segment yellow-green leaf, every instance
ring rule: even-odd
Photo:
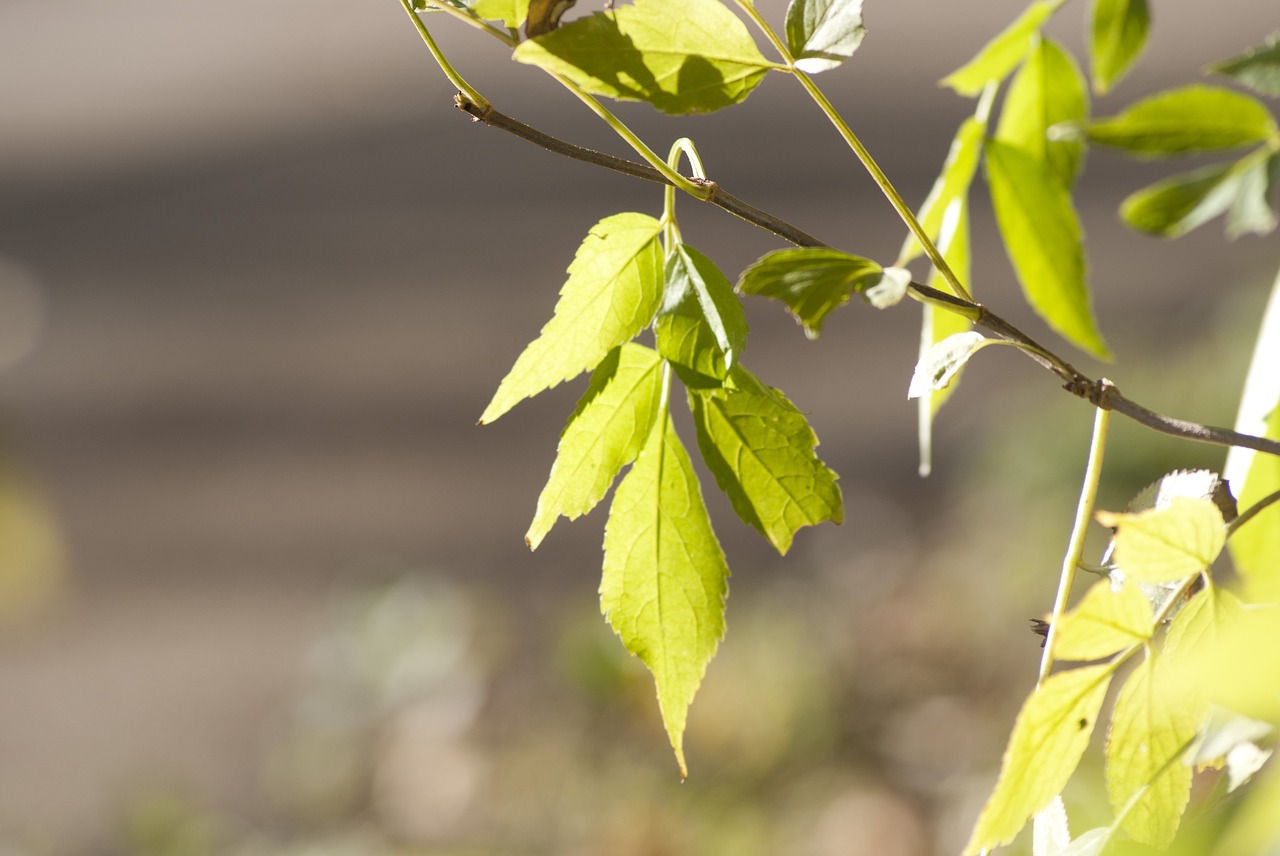
[[[1123,514],[1101,511],[1095,516],[1103,525],[1116,529],[1114,555],[1116,564],[1130,579],[1142,582],[1158,583],[1175,581],[1208,569],[1224,547],[1226,529],[1221,512],[1212,500],[1186,497],[1175,497],[1168,506],[1132,514]]]
[[[809,338],[817,338],[827,315],[847,302],[853,293],[878,283],[884,270],[877,262],[832,249],[804,247],[776,251],[766,255],[743,271],[736,287],[740,293],[764,296],[782,301],[801,325]]]
[[[627,649],[641,659],[654,675],[662,717],[682,774],[687,774],[683,741],[688,709],[724,631],[724,607],[729,573],[722,550],[712,530],[695,473],[668,416],[658,420],[636,462],[615,493],[605,534],[603,575],[600,590],[602,611]]]
[[[965,851],[966,856],[1009,843],[1022,829],[1033,815],[1045,807],[1062,789],[1076,768],[1088,744],[1116,666],[1107,664],[1079,668],[1049,676],[1028,698],[1018,716],[1003,758],[1001,771],[993,793],[982,810]]]
[[[1251,597],[1258,599],[1280,599],[1280,503],[1274,503],[1233,533],[1229,543],[1232,559]],[[1239,506],[1243,511],[1280,489],[1280,457],[1255,452],[1249,466],[1239,500]],[[1280,440],[1280,400],[1266,421],[1265,437]],[[1280,284],[1278,284],[1275,299],[1280,308]],[[1265,371],[1275,372],[1275,365],[1266,367]]]
[[[1140,54],[1145,44],[1150,23],[1150,17],[1147,0],[1094,0],[1091,21],[1090,53],[1092,57],[1094,85],[1098,93],[1105,93],[1127,73]]]
[[[961,124],[952,142],[941,171],[919,211],[918,219],[923,229],[945,254],[942,245],[952,243],[942,239],[945,218],[951,217],[953,235],[966,211],[968,194],[982,151],[985,126],[971,116]],[[908,235],[899,256],[899,264],[904,265],[923,254],[923,249],[914,235]],[[955,265],[948,257],[947,262],[963,283],[968,281],[968,275],[955,270]],[[952,289],[949,284],[935,286],[950,293]],[[967,227],[964,244],[967,251]]]
[[[1094,660],[1109,656],[1134,644],[1150,640],[1154,630],[1154,618],[1150,600],[1135,584],[1127,584],[1115,592],[1110,581],[1104,580],[1094,584],[1077,606],[1062,616],[1053,632],[1053,656],[1055,660]]]
[[[658,237],[660,225],[656,219],[640,213],[622,213],[604,219],[594,226],[577,251],[551,321],[543,328],[539,337],[527,346],[503,381],[479,421],[491,423],[520,401],[595,367],[612,349],[634,337],[651,322],[662,296],[662,257]]]
[[[1094,121],[1086,127],[1088,139],[1096,144],[1120,148],[1139,156],[1155,157],[1218,151],[1265,141],[1277,133],[1276,123],[1266,106],[1251,96],[1228,89],[1197,84],[1162,92],[1137,102],[1116,116]]]
[[[1084,121],[1088,112],[1088,95],[1084,78],[1071,55],[1050,38],[1041,37],[1034,40],[1035,46],[1011,84],[1003,106],[996,134],[997,139],[1019,148],[1047,165],[1051,173],[1068,187],[1074,182],[1084,144],[1080,139],[1049,140],[1049,128],[1060,123]]]
[[[477,17],[488,20],[501,20],[505,26],[514,28],[519,26],[528,14],[530,0],[476,0],[471,6],[471,10]]]
[[[989,83],[1003,80],[1026,55],[1031,48],[1031,40],[1060,4],[1043,0],[1035,0],[1019,17],[987,44],[974,58],[942,80],[941,84],[951,88],[961,95],[975,96]]]

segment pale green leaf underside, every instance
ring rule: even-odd
[[[1130,514],[1120,514],[1102,511],[1097,513],[1097,518],[1103,525],[1116,529],[1114,558],[1117,565],[1130,579],[1151,583],[1172,582],[1203,571],[1211,565],[1224,546],[1226,530],[1221,512],[1211,500],[1176,496],[1167,507]]]
[[[625,344],[611,353],[594,372],[587,392],[580,401],[561,435],[556,459],[549,478],[538,499],[536,514],[525,539],[531,550],[536,548],[560,516],[571,520],[590,511],[604,496],[619,471],[634,460],[650,434],[659,411],[662,389],[662,360],[653,350],[636,344]]]
[[[1130,646],[1150,639],[1154,630],[1151,601],[1136,584],[1125,585],[1118,592],[1112,590],[1111,582],[1104,580],[1093,585],[1079,604],[1063,616],[1053,631],[1053,655],[1055,660],[1095,660],[1109,656]]]
[[[704,376],[722,380],[745,348],[748,329],[744,310],[729,281],[711,260],[690,246],[681,244],[669,255],[665,269],[664,301],[655,325],[659,351],[675,364]]]
[[[981,813],[965,851],[966,856],[1009,843],[1035,813],[1044,808],[1062,789],[1076,768],[1090,738],[1115,667],[1106,664],[1083,667],[1052,675],[1031,694],[1017,717],[995,789]]]
[[[662,291],[662,259],[658,236],[660,225],[656,219],[640,213],[622,213],[605,218],[593,227],[578,249],[552,318],[535,341],[525,348],[479,420],[482,424],[492,422],[520,401],[596,367],[613,348],[632,339],[650,323],[660,303]]]
[[[878,282],[883,270],[876,262],[828,248],[798,248],[778,251],[768,254],[743,271],[737,286],[738,292],[773,298],[784,302],[811,339],[820,335],[823,322],[830,312],[846,303],[854,292]]]
[[[1106,93],[1127,73],[1141,53],[1146,41],[1150,23],[1150,17],[1147,0],[1094,0],[1091,22],[1090,49],[1095,89],[1100,93]]]
[[[605,532],[603,574],[600,590],[602,611],[628,650],[640,658],[654,675],[663,721],[683,774],[686,770],[683,743],[687,711],[724,632],[724,612],[729,572],[706,511],[696,476],[669,418],[658,420],[636,462],[616,490]]]
[[[837,67],[857,49],[865,35],[862,16],[863,0],[791,0],[786,16],[785,28],[789,50],[798,69],[807,73],[817,73]]]
[[[770,69],[782,67],[767,61],[760,53],[741,20],[716,0],[636,0],[635,5],[625,5],[610,13],[599,13],[568,23],[551,32],[521,44],[514,53],[515,59],[565,76],[590,93],[619,99],[645,101],[670,114],[710,112],[744,100]]]
[[[1078,170],[1083,144],[1079,139],[1049,140],[1048,129],[1060,123],[1084,121],[1088,111],[1088,98],[1085,80],[1071,55],[1051,39],[1040,37],[1012,82],[1005,100],[996,134],[997,139],[1021,149],[1048,166],[1050,171],[1066,186],[1071,186]]]
[[[1218,87],[1193,85],[1159,93],[1136,103],[1116,116],[1091,122],[1085,129],[1092,143],[1124,149],[1134,155],[1155,157],[1218,151],[1262,142],[1277,133],[1275,121],[1265,105],[1249,95]]]
[[[998,141],[989,141],[987,148],[987,174],[999,229],[1028,303],[1055,331],[1074,344],[1099,358],[1107,359],[1111,356],[1097,329],[1086,281],[1082,232],[1068,191],[1049,171],[1046,166],[1022,150]]]
[[[944,218],[957,200],[966,200],[982,151],[985,126],[971,116],[961,124],[952,142],[941,171],[919,211],[918,219],[924,231],[942,250],[941,232]],[[923,253],[923,249],[914,236],[909,234],[899,255],[899,264],[906,264]],[[949,257],[947,262],[963,283],[968,281],[967,273],[962,277]],[[951,293],[952,288],[940,278],[943,285],[934,286]]]
[[[731,373],[731,383],[720,390],[689,390],[701,456],[741,519],[761,532],[782,555],[786,553],[798,528],[826,521],[843,522],[843,506],[836,475],[814,454],[818,441],[803,414],[777,390],[768,387],[740,366]]]
[[[1106,781],[1108,794],[1114,810],[1119,813],[1138,792],[1143,792],[1126,816],[1122,827],[1139,843],[1163,849],[1172,842],[1190,795],[1192,775],[1191,767],[1176,758],[1188,748],[1199,726],[1201,706],[1187,704],[1159,687],[1165,671],[1160,663],[1147,657],[1130,676],[1116,697],[1106,749]]]
[[[1280,97],[1280,30],[1267,38],[1265,43],[1236,56],[1209,66],[1206,71],[1215,72],[1229,75],[1262,94],[1274,97]]]
[[[929,392],[946,389],[968,360],[981,348],[994,342],[979,332],[970,330],[954,334],[930,347],[921,358],[917,364],[910,382],[907,396],[910,401]]]
[[[961,95],[976,96],[989,83],[1002,80],[1022,61],[1031,47],[1031,40],[1060,4],[1036,0],[1004,30],[984,46],[974,58],[942,80],[941,84],[951,88]]]

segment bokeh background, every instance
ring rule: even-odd
[[[692,712],[687,743],[693,775],[681,785],[644,671],[612,639],[595,602],[604,511],[558,527],[534,555],[521,540],[581,382],[546,393],[482,430],[474,422],[500,378],[547,318],[577,242],[595,220],[621,210],[659,211],[657,189],[560,159],[467,120],[397,2],[7,0],[0,7],[0,787],[0,852],[7,854],[778,854],[911,856],[955,852],[993,781],[1004,739],[1041,654],[1026,620],[1049,608],[1085,456],[1091,414],[1030,362],[1003,348],[982,353],[940,418],[934,476],[916,477],[914,411],[904,398],[916,351],[917,310],[848,307],[811,343],[776,306],[751,303],[747,364],[809,413],[847,497],[847,523],[803,532],[785,560],[735,520],[724,498],[706,492],[732,568],[729,632]],[[1171,168],[1093,153],[1080,186],[1097,306],[1116,364],[1079,363],[1154,409],[1230,425],[1259,312],[1280,257],[1275,237],[1227,242],[1215,223],[1173,244],[1129,234],[1114,214],[1121,197]],[[631,104],[618,109],[661,152],[678,135],[694,136],[713,179],[839,247],[889,261],[904,230],[799,88],[769,79],[742,107],[682,122]],[[820,80],[909,200],[922,200],[969,105],[935,84],[1021,11],[1019,0],[962,2],[867,2],[868,38],[852,62]],[[1147,59],[1095,112],[1107,113],[1258,41],[1278,23],[1268,1],[1159,2]],[[572,97],[480,35],[440,16],[429,19],[461,71],[502,110],[565,139],[628,154]],[[1102,503],[1115,507],[1168,468],[1221,465],[1221,452],[1163,440],[1121,424],[1109,456]],[[733,275],[779,242],[719,212],[680,202],[684,236]],[[1046,338],[1022,303],[978,193],[974,292]],[[1049,31],[1078,49],[1085,5],[1062,10]],[[1105,815],[1095,789],[1074,788],[1069,805],[1082,824]],[[776,22],[784,4],[759,2]]]

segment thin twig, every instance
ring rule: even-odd
[[[1235,446],[1280,456],[1280,441],[1240,433],[1231,430],[1163,416],[1128,399],[1108,380],[1090,378],[1017,327],[981,304],[960,298],[912,281],[909,287],[912,297],[962,315],[1001,339],[1018,344],[1025,353],[1060,379],[1064,389],[1102,409],[1116,412],[1160,433],[1221,446]],[[505,131],[554,153],[637,178],[663,184],[672,183],[654,167],[576,145],[548,135],[494,109],[489,105],[479,105],[460,92],[454,98],[455,105],[477,122]],[[737,198],[711,180],[699,180],[699,184],[712,190],[705,200],[802,248],[829,246],[793,225]]]

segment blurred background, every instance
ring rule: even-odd
[[[934,476],[916,477],[914,409],[904,398],[917,347],[918,311],[849,306],[811,343],[777,306],[751,303],[747,364],[808,412],[846,495],[847,523],[802,532],[785,560],[739,523],[708,480],[707,497],[733,572],[727,635],[689,718],[690,780],[680,784],[645,671],[613,640],[596,603],[604,510],[557,528],[534,555],[521,541],[581,380],[542,395],[482,430],[474,423],[497,383],[549,315],[576,244],[596,220],[621,210],[660,211],[658,189],[553,156],[466,119],[398,3],[5,0],[0,22],[0,854],[778,854],[911,856],[957,851],[993,781],[1004,740],[1041,654],[1026,621],[1050,608],[1093,417],[1031,362],[1001,348],[979,356],[939,420]],[[1227,242],[1216,222],[1173,244],[1128,233],[1114,213],[1123,195],[1174,169],[1093,153],[1080,186],[1097,306],[1116,364],[1076,360],[1156,411],[1230,425],[1260,310],[1280,259],[1276,237]],[[842,249],[891,261],[905,231],[799,88],[770,78],[739,108],[682,122],[630,104],[618,110],[660,152],[678,135],[695,137],[711,178]],[[1022,10],[1020,0],[949,2],[867,2],[868,39],[851,62],[820,80],[909,201],[922,201],[970,104],[935,85]],[[1094,112],[1105,115],[1158,88],[1193,81],[1202,65],[1257,43],[1277,24],[1274,6],[1255,0],[1220,0],[1209,20],[1192,0],[1159,2],[1146,59]],[[502,111],[580,144],[628,154],[572,97],[481,35],[438,15],[428,19],[457,68]],[[1220,466],[1223,454],[1116,426],[1102,497],[1112,508],[1174,466]],[[681,200],[683,234],[730,275],[780,243],[772,235]],[[1025,309],[977,192],[975,293],[1067,353]],[[1078,50],[1086,6],[1072,3],[1049,31]],[[1080,827],[1107,814],[1094,787],[1069,793]],[[758,3],[778,23],[782,0]]]

